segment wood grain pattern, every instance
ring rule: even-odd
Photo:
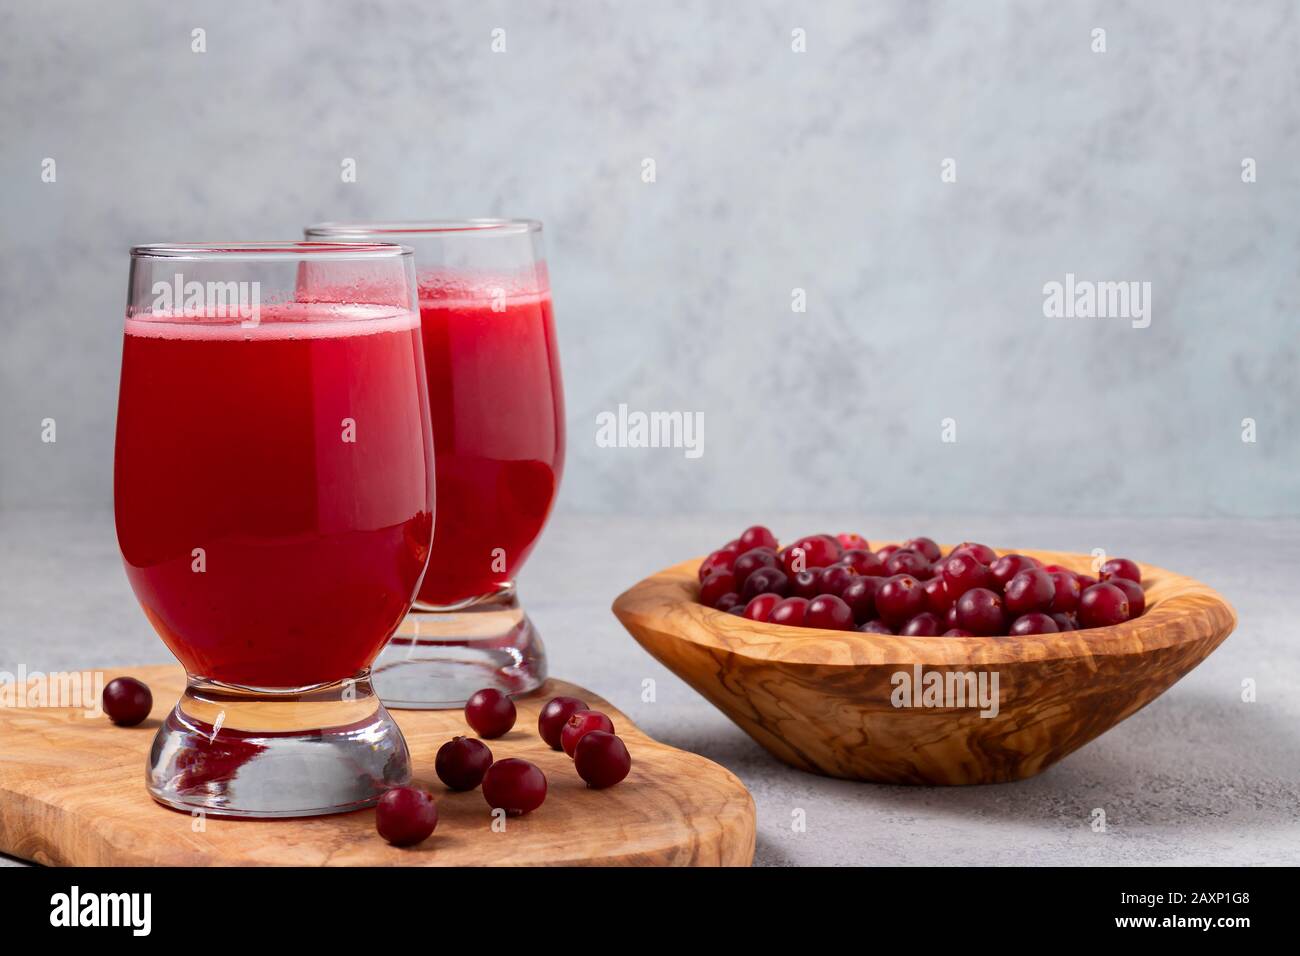
[[[775,756],[797,768],[843,778],[910,784],[973,784],[1011,781],[1033,776],[1144,707],[1208,656],[1236,626],[1236,613],[1214,590],[1195,580],[1155,567],[1140,564],[1148,604],[1144,616],[1121,625],[1051,635],[983,638],[904,637],[784,627],[754,622],[698,604],[697,559],[671,567],[637,584],[614,601],[613,612],[642,646],[714,704]],[[999,713],[986,719],[974,708],[893,706],[894,675],[917,666],[941,673],[997,673],[999,685]],[[1045,561],[1088,573],[1092,556],[1059,552],[1019,551]]]
[[[155,703],[152,717],[137,728],[120,728],[68,708],[0,708],[0,851],[40,863],[56,865],[750,865],[755,845],[755,810],[750,794],[733,774],[706,759],[653,741],[606,701],[578,686],[555,680],[516,702],[520,714],[514,731],[489,743],[497,759],[514,756],[532,760],[548,775],[547,802],[532,814],[508,820],[505,832],[492,832],[490,812],[480,791],[449,793],[433,773],[435,750],[452,735],[469,733],[460,711],[391,711],[408,739],[416,776],[438,799],[440,818],[435,835],[416,848],[391,848],[375,834],[373,811],[297,820],[255,821],[208,818],[196,833],[191,816],[156,805],[144,788],[144,764],[155,731],[182,691],[184,677],[180,667],[164,666],[106,672],[106,680],[129,673],[151,685]],[[588,790],[563,753],[550,750],[536,733],[537,716],[546,699],[560,694],[576,696],[610,715],[634,758],[630,776],[618,786],[602,791]]]

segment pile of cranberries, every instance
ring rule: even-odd
[[[872,551],[866,539],[856,534],[802,536],[782,549],[770,529],[755,525],[708,556],[699,566],[700,603],[757,621],[791,626],[910,636],[953,636],[1035,635],[1114,625],[1140,616],[1146,607],[1139,568],[1131,559],[1106,560],[1095,577],[1015,553],[999,555],[986,545],[965,541],[945,554],[931,538],[921,537]]]
[[[468,791],[480,786],[488,806],[514,817],[540,808],[547,795],[547,777],[534,763],[516,757],[497,761],[483,740],[458,735],[441,746],[435,758],[435,774],[452,791]],[[630,772],[632,758],[609,717],[576,698],[561,696],[548,701],[539,715],[538,732],[548,746],[573,758],[578,775],[594,790],[619,784]],[[395,845],[408,846],[426,839],[437,825],[437,810],[431,795],[417,787],[396,787],[385,793],[378,805],[375,824],[381,836]],[[518,714],[510,697],[493,688],[477,691],[465,704],[465,721],[483,739],[497,739],[513,729]]]

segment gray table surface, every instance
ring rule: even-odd
[[[1239,629],[1206,662],[1143,711],[1034,779],[1007,785],[959,788],[896,787],[839,781],[802,773],[779,763],[637,645],[610,614],[609,603],[624,588],[665,565],[708,550],[746,525],[746,518],[712,515],[628,517],[557,515],[520,579],[522,598],[547,642],[553,675],[578,682],[612,701],[652,736],[732,769],[754,794],[758,823],[757,864],[978,864],[1300,864],[1300,659],[1295,574],[1300,565],[1300,521],[947,517],[773,516],[769,524],[783,538],[801,532],[854,530],[880,540],[925,533],[942,540],[979,539],[992,545],[1082,551],[1100,547],[1197,577],[1222,592],[1239,612]],[[171,658],[142,616],[120,566],[110,513],[0,512],[0,670],[51,670],[166,662]],[[1088,825],[1094,808],[1105,809],[1108,829],[1099,834]],[[1247,677],[1257,682],[1257,701],[1243,703],[1240,686]],[[656,701],[641,702],[644,678],[656,680]],[[806,831],[791,827],[796,808],[806,811]]]

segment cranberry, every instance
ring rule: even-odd
[[[727,609],[726,613],[735,615],[736,616],[744,616],[746,605],[738,600],[737,604]]]
[[[720,611],[730,611],[738,607],[742,613],[745,603],[741,598],[740,595],[734,592],[729,592],[718,599],[714,605],[714,608]]]
[[[1084,628],[1111,626],[1124,622],[1130,615],[1130,608],[1127,596],[1123,590],[1111,583],[1103,582],[1091,586],[1084,590],[1079,600],[1078,617]]]
[[[742,615],[747,618],[761,623],[768,621],[771,613],[774,609],[783,599],[781,595],[769,593],[756,596],[747,603],[742,611]]]
[[[1072,572],[1061,570],[1046,572],[1053,583],[1054,593],[1049,609],[1051,613],[1062,613],[1072,611],[1077,607],[1081,590],[1077,579]]]
[[[1121,589],[1125,593],[1129,603],[1129,612],[1128,619],[1136,618],[1145,611],[1145,594],[1141,584],[1126,577],[1113,576],[1105,582]]]
[[[709,575],[701,584],[699,602],[715,608],[719,598],[726,594],[738,591],[734,575],[730,571],[720,570]]]
[[[764,568],[775,568],[779,566],[775,551],[765,548],[756,548],[745,552],[736,559],[732,570],[737,586],[742,587],[751,573]]]
[[[846,552],[850,550],[856,550],[869,551],[870,547],[867,539],[858,534],[852,533],[841,533],[836,536],[837,541]]]
[[[1098,579],[1093,576],[1085,574],[1076,574],[1076,578],[1080,586],[1081,591],[1085,590],[1089,587],[1098,583]]]
[[[957,628],[958,624],[957,617],[957,612],[956,601],[950,606],[945,616],[945,622],[950,629]]]
[[[482,789],[486,802],[494,809],[504,809],[508,815],[513,816],[525,814],[534,810],[543,803],[547,792],[547,781],[541,770],[530,762],[517,758],[508,758],[494,763],[489,769],[483,780]]]
[[[934,573],[930,562],[919,552],[904,548],[894,553],[885,563],[885,571],[890,575],[908,574],[920,580],[929,579]]]
[[[838,561],[842,550],[838,541],[826,535],[812,535],[798,539],[784,553],[784,562],[788,573],[828,566]],[[793,567],[798,558],[803,567]]]
[[[844,564],[837,563],[823,569],[819,572],[818,581],[819,593],[840,596],[845,587],[855,579],[858,575],[853,569]]]
[[[950,628],[943,633],[942,636],[947,637],[970,637],[975,636],[972,632],[959,628]]]
[[[973,556],[980,564],[991,565],[997,558],[997,554],[993,549],[983,544],[968,541],[960,544],[950,552],[950,557],[959,553],[967,553]]]
[[[748,528],[737,538],[740,554],[755,548],[767,548],[775,552],[778,546],[777,538],[767,527],[756,525]]]
[[[403,786],[387,790],[379,799],[376,810],[376,828],[381,837],[394,846],[408,846],[421,842],[433,833],[438,821],[438,811],[432,796],[424,790],[415,787]]]
[[[942,552],[938,544],[928,537],[923,536],[911,539],[903,544],[903,548],[913,550],[919,553],[932,563],[941,558]]]
[[[942,620],[953,603],[953,599],[948,591],[942,575],[936,575],[923,583],[922,589],[925,595],[925,609]]]
[[[863,633],[873,633],[878,634],[893,635],[895,632],[880,620],[871,620],[859,626],[857,630]]]
[[[763,568],[751,574],[744,583],[740,593],[742,600],[749,600],[760,594],[772,593],[784,596],[789,592],[789,580],[785,574],[776,568]]]
[[[768,619],[769,623],[787,626],[798,627],[804,626],[804,621],[809,600],[802,597],[787,597],[774,607]]]
[[[542,709],[538,721],[538,733],[550,748],[557,751],[562,749],[561,737],[565,724],[574,713],[588,710],[586,703],[574,697],[560,696],[551,699]]]
[[[1026,556],[1015,554],[1007,554],[994,561],[989,567],[989,572],[1000,588],[1005,588],[1008,583],[1018,572],[1035,567]]]
[[[988,567],[972,554],[967,552],[951,554],[942,564],[942,574],[948,594],[955,601],[972,588],[985,587],[993,583]]]
[[[860,575],[879,576],[885,576],[884,564],[872,551],[861,549],[851,549],[844,551],[839,562],[850,567]]]
[[[876,577],[865,577],[859,576],[849,583],[840,595],[841,599],[848,605],[855,621],[860,624],[876,615],[875,596],[883,579]]]
[[[621,738],[611,733],[600,731],[592,731],[583,737],[577,747],[574,756],[577,773],[592,789],[601,789],[616,785],[630,773],[631,761],[627,748]]]
[[[885,580],[876,593],[875,600],[877,610],[883,620],[892,627],[898,627],[923,611],[925,602],[924,592],[920,584],[914,577],[907,575],[898,575]]]
[[[1057,626],[1058,630],[1062,632],[1072,631],[1077,629],[1077,621],[1072,613],[1053,613],[1050,616]]]
[[[877,549],[875,553],[879,559],[883,562],[887,561],[895,553],[902,549],[902,545],[896,544],[890,544]]]
[[[494,759],[489,748],[481,740],[462,736],[457,736],[442,745],[435,757],[435,771],[440,780],[452,790],[462,791],[471,790],[478,786]],[[573,698],[557,698],[563,700]]]
[[[120,726],[136,726],[148,717],[152,708],[152,694],[147,685],[137,679],[129,677],[120,677],[109,682],[102,692],[103,709],[112,722]]]
[[[940,633],[941,623],[937,616],[929,612],[923,612],[909,620],[899,632],[902,636],[934,636]]]
[[[1059,629],[1053,618],[1045,613],[1037,612],[1030,612],[1020,616],[1012,623],[1009,633],[1017,636],[1056,633]]]
[[[1046,611],[1054,601],[1055,589],[1051,577],[1043,570],[1035,568],[1019,571],[1007,582],[1004,594],[1004,604],[1008,613],[1017,617],[1031,612]]]
[[[731,571],[738,555],[734,549],[721,549],[711,553],[701,563],[698,573],[699,580],[703,582],[708,576],[719,571]]]
[[[851,630],[853,626],[853,615],[848,605],[839,596],[822,594],[808,603],[804,619],[804,627],[838,630]]]
[[[467,702],[464,709],[466,721],[482,738],[491,739],[500,737],[513,728],[517,714],[516,707],[508,696],[495,688],[485,688],[474,693]]]
[[[1047,571],[1049,574],[1059,572],[1067,573],[1073,575],[1076,573],[1070,569],[1060,565],[1054,564],[1043,566],[1043,570]]]
[[[561,742],[562,748],[567,755],[572,757],[577,743],[585,734],[595,730],[599,730],[614,734],[615,728],[609,717],[599,711],[589,710],[579,710],[572,714],[564,725],[561,736]]]
[[[986,588],[974,588],[961,595],[955,604],[957,625],[977,635],[996,635],[1003,630],[1003,597],[995,592]]]
[[[1116,577],[1123,578],[1137,583],[1141,583],[1141,573],[1136,563],[1128,559],[1122,558],[1114,558],[1105,562],[1100,569],[1100,580],[1106,581]]]
[[[808,598],[814,597],[821,593],[819,581],[820,577],[820,570],[816,571],[804,571],[796,573],[791,581],[790,591],[793,596]]]

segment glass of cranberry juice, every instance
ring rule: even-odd
[[[117,533],[129,581],[150,623],[188,672],[187,690],[157,733],[146,770],[149,792],[163,805],[224,815],[255,817],[303,816],[345,811],[374,804],[385,789],[410,779],[407,744],[370,684],[370,665],[404,618],[419,588],[431,544],[433,505],[432,448],[412,253],[398,245],[293,243],[149,246],[133,249],[117,418],[114,488]]]
[[[563,393],[540,222],[528,220],[465,220],[373,223],[326,223],[306,229],[308,239],[344,242],[399,242],[415,250],[423,350],[428,374],[438,496],[431,560],[414,609],[375,664],[375,686],[388,705],[409,708],[459,707],[478,689],[491,686],[513,695],[531,691],[546,679],[546,657],[540,637],[516,597],[515,577],[527,559],[551,511],[561,477],[565,443]]]

